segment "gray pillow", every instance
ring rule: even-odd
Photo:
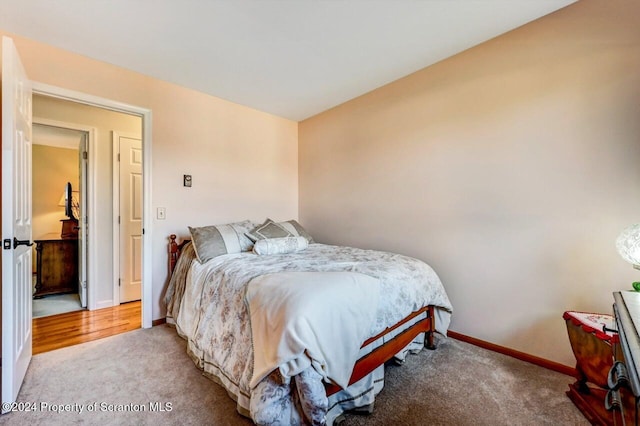
[[[295,220],[291,220],[277,223],[268,218],[263,224],[253,229],[246,234],[254,243],[259,240],[269,238],[283,238],[291,236],[295,237],[300,236],[306,238],[309,244],[314,243],[315,242],[310,234]]]
[[[264,223],[254,228],[249,232],[246,233],[246,236],[254,242],[264,239],[277,238],[282,238],[295,236],[281,225],[276,223],[270,219],[267,219]]]
[[[245,232],[253,228],[256,225],[249,221],[245,221],[229,224],[200,227],[189,227],[194,248],[198,260],[203,263],[213,258],[224,254],[233,253],[238,253],[251,250],[253,247],[253,242],[245,236]]]
[[[307,233],[305,229],[295,220],[290,220],[285,222],[279,222],[278,224],[288,231],[294,236],[301,236],[307,239],[308,243],[315,243],[311,235]]]

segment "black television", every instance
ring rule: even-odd
[[[64,193],[65,197],[65,206],[64,204],[65,210],[65,214],[68,218],[77,220],[77,219],[74,215],[73,209],[73,205],[72,186],[70,182],[66,182]]]

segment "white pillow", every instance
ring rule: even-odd
[[[299,236],[297,237],[271,238],[258,240],[254,245],[253,252],[259,255],[270,255],[290,253],[306,249],[309,243],[305,237]]]

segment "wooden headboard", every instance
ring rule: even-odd
[[[177,236],[174,233],[169,236],[170,241],[169,244],[169,276],[171,276],[175,267],[182,250],[187,243],[191,241],[190,239],[184,239],[179,245],[176,241]]]

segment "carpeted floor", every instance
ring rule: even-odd
[[[221,387],[204,377],[186,354],[184,341],[169,326],[159,326],[151,329],[143,329],[34,356],[18,398],[19,403],[28,403],[29,412],[13,412],[0,417],[0,423],[10,425],[168,425],[251,425],[250,421],[235,412],[235,404]],[[343,425],[589,425],[587,421],[563,393],[573,378],[451,339],[440,340],[437,351],[425,350],[408,358],[404,366],[389,366],[386,370],[385,387],[376,400],[375,412],[370,415],[348,415]],[[137,412],[116,412],[117,404],[141,410]]]

